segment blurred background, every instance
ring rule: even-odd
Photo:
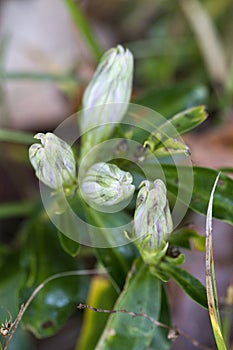
[[[132,101],[152,108],[163,115],[170,116],[193,105],[206,104],[209,115],[208,120],[195,131],[183,137],[185,142],[191,147],[193,164],[217,168],[233,168],[233,27],[232,22],[233,4],[232,0],[76,0],[1,0],[0,5],[0,128],[23,131],[38,132],[52,131],[63,120],[80,109],[83,91],[90,80],[102,53],[110,47],[121,44],[131,50],[135,59],[135,75]],[[20,230],[31,209],[32,203],[38,199],[38,185],[30,166],[27,154],[28,147],[21,142],[12,142],[0,133],[0,238],[4,247],[11,243]],[[215,348],[208,313],[188,299],[175,284],[170,283],[169,287],[173,316],[173,323],[205,344]],[[233,260],[232,254],[233,242],[233,227],[218,221],[214,223],[214,232],[217,282],[219,287],[220,303],[226,295],[227,288],[233,278],[232,274]],[[55,349],[58,343],[60,349],[74,349],[79,327],[76,318],[72,318],[59,334],[50,338],[39,342],[34,339],[30,339],[29,349]],[[204,283],[205,279],[204,266],[204,253],[190,251],[187,255],[186,268]],[[193,224],[198,231],[204,234],[205,218],[191,213],[186,219],[187,223]],[[172,350],[195,349],[193,345],[180,338],[172,346]],[[0,277],[0,298],[4,277],[3,273]],[[15,343],[11,349],[20,349]]]

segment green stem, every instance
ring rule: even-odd
[[[31,213],[33,209],[33,206],[31,202],[21,202],[17,203],[9,203],[1,204],[0,207],[0,219],[7,219],[14,217],[29,216]]]
[[[101,47],[94,33],[84,15],[78,3],[73,0],[65,0],[65,3],[78,29],[81,31],[89,46],[92,51],[94,57],[95,57],[96,61],[98,61],[103,52]]]
[[[73,76],[69,74],[58,74],[39,72],[23,72],[13,71],[7,72],[1,71],[0,75],[0,79],[9,80],[35,80],[44,81],[63,82],[70,81],[76,83],[77,83],[77,79]]]
[[[35,142],[35,140],[33,136],[33,134],[26,132],[12,130],[6,129],[1,129],[0,127],[0,142],[8,142],[19,143],[29,145]]]

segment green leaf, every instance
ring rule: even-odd
[[[159,266],[160,269],[166,273],[170,277],[174,278],[176,281],[192,299],[198,303],[205,308],[207,308],[207,305],[206,290],[203,284],[197,279],[185,270],[173,265],[173,264],[166,262],[162,262]]]
[[[227,350],[222,333],[222,329],[219,312],[218,301],[218,296],[215,275],[214,259],[213,255],[212,228],[212,209],[214,197],[214,193],[216,189],[217,184],[219,180],[219,174],[216,179],[211,193],[207,212],[206,225],[206,280],[207,296],[209,313],[214,334],[218,350]]]
[[[193,167],[194,181],[194,186],[192,200],[189,206],[194,210],[205,214],[207,210],[208,202],[209,197],[211,193],[212,187],[218,173],[217,170],[199,167]],[[233,224],[233,195],[232,197],[233,189],[233,180],[229,177],[224,174],[221,174],[218,186],[215,193],[215,200],[213,208],[213,216],[218,219],[220,219],[229,223]]]
[[[1,248],[0,270],[1,268],[0,281],[0,292],[1,308],[5,309],[4,313],[1,309],[0,316],[0,324],[10,318],[8,312],[11,314],[13,321],[18,313],[18,291],[25,276],[25,273],[19,264],[19,252],[4,252]]]
[[[180,169],[180,173],[186,181],[182,183],[181,189],[184,195],[184,198],[188,198],[190,193],[190,186],[192,183],[192,179],[188,180],[193,171],[193,185],[192,198],[190,203],[185,202],[191,209],[206,216],[208,203],[213,184],[218,174],[218,171],[214,169],[194,166],[193,168],[182,166],[176,166],[168,164],[160,164],[165,175],[168,192],[177,197],[178,190],[180,185],[178,178],[178,169]],[[229,223],[233,225],[233,181],[230,177],[223,173],[221,173],[219,183],[215,193],[215,200],[213,206],[213,217]],[[155,178],[155,167],[158,165],[149,163],[143,165],[149,179],[154,180]],[[137,168],[133,167],[130,164],[128,171],[139,173]],[[182,202],[182,197],[180,199]],[[188,197],[185,195],[188,194]]]
[[[4,323],[12,318],[12,323],[15,320],[19,310],[18,307],[18,292],[21,285],[25,277],[25,272],[21,267],[19,263],[19,253],[8,246],[6,250],[4,246],[0,245],[0,268],[1,272],[0,277],[0,298],[1,302],[0,307],[0,324]],[[27,333],[21,328],[19,328],[16,333],[10,346],[9,345],[9,350],[17,350],[20,348],[27,350],[34,349],[33,345],[29,338]],[[0,337],[0,341],[3,341],[2,337]],[[0,344],[0,350],[1,348],[1,342]]]
[[[12,203],[5,203],[0,205],[0,219],[3,219],[15,217],[22,217],[29,216],[33,211],[33,206],[31,202],[24,202],[14,203],[10,202]]]
[[[208,90],[205,86],[201,85],[194,87],[193,86],[181,85],[177,86],[177,85],[160,88],[155,88],[148,91],[142,96],[138,98],[134,102],[144,106],[149,107],[155,110],[164,116],[169,118],[176,113],[182,110],[198,105],[207,103],[208,94]]]
[[[100,316],[99,314],[87,309],[84,312],[84,317],[81,335],[78,340],[78,344],[76,346],[76,350],[95,350],[96,345],[104,329],[109,316],[109,314],[105,313]],[[87,301],[88,305],[94,305],[98,308],[108,309],[112,309],[116,300],[118,296],[110,281],[104,276],[96,276],[91,280],[91,284]]]
[[[151,349],[168,350],[171,348],[171,340],[168,339],[168,335],[169,331],[168,329],[162,327],[158,327],[155,332],[155,335],[153,339],[150,347]],[[162,285],[161,304],[161,308],[159,318],[159,322],[160,322],[166,325],[171,326],[171,320],[170,307],[167,296],[164,285],[163,287]]]
[[[60,243],[65,252],[69,254],[69,255],[73,257],[77,256],[80,248],[80,244],[64,235],[63,233],[59,232],[58,231],[58,235]]]
[[[169,156],[171,152],[171,154],[181,154],[183,153],[187,155],[190,152],[188,146],[176,139],[176,138],[185,133],[191,130],[201,123],[207,118],[207,114],[204,106],[198,106],[183,111],[177,114],[169,119],[159,126],[155,130],[154,129],[146,141],[144,141],[144,147],[146,147],[158,157],[162,157]]]
[[[56,273],[73,270],[77,270],[77,262],[63,251],[59,243],[55,227],[49,222],[47,218],[38,219],[38,217],[30,222],[25,229],[24,233],[24,245],[20,261],[21,268],[28,272],[24,282],[20,291],[20,303],[25,302],[39,284],[48,277]],[[74,310],[83,287],[86,285],[84,277],[80,280],[80,277],[73,276],[56,279],[46,284],[33,301],[24,315],[23,320],[25,327],[29,329],[39,338],[47,337],[55,333],[64,325],[68,318]]]
[[[131,267],[134,260],[138,255],[138,250],[133,243],[111,248],[97,248],[95,249],[97,257],[109,273],[109,276],[115,287],[119,293],[125,283],[125,280],[129,270]],[[98,214],[93,211],[89,211],[89,223],[94,225],[106,227],[119,227],[117,235],[124,235],[120,227],[131,220],[131,217],[127,214],[123,212],[118,213],[114,213],[114,215],[106,215],[106,213],[98,213]]]
[[[205,251],[205,237],[200,235],[195,229],[187,227],[184,227],[180,229],[172,233],[173,234],[169,237],[169,241],[171,245],[182,247],[187,249],[191,249],[191,246],[190,241],[193,240],[195,245],[198,250]]]
[[[26,132],[12,130],[6,129],[0,129],[0,141],[9,142],[19,143],[29,145],[35,142],[35,138],[34,140],[33,134]]]
[[[143,146],[149,148],[152,153],[158,158],[167,157],[173,155],[178,155],[180,154],[189,155],[190,151],[188,146],[186,146],[183,142],[179,142],[177,139],[169,138],[166,139],[166,135],[163,141],[158,143],[159,136],[161,135],[160,131],[159,133],[155,134],[154,133],[149,136],[148,140],[145,141]],[[167,124],[165,123],[162,127],[163,129],[163,126]],[[158,130],[160,130],[159,127]]]
[[[113,248],[96,248],[96,255],[99,260],[107,270],[111,280],[115,287],[118,292],[123,288],[128,272],[132,265],[132,263],[136,256],[138,256],[138,252],[134,244],[128,244],[119,247]]]
[[[91,28],[83,12],[82,11],[80,6],[76,1],[72,0],[65,0],[65,3],[78,29],[81,31],[95,58],[98,60],[102,54],[102,50],[94,32]]]
[[[157,329],[147,318],[136,316],[132,318],[132,317],[126,314],[119,313],[115,313],[110,316],[104,332],[95,350],[139,350],[146,349],[151,343]],[[131,271],[123,291],[116,303],[114,309],[124,309],[128,311],[141,313],[142,311],[157,320],[158,320],[160,314],[161,296],[161,283],[157,278],[150,274],[148,267],[144,265],[136,267],[136,271]]]
[[[218,174],[218,171],[213,169],[201,167],[193,167],[194,186],[193,187],[192,199],[190,204],[190,208],[195,211],[200,213],[206,215],[209,198],[211,193],[212,187],[216,178]],[[221,174],[218,186],[215,193],[215,199],[213,207],[213,216],[218,219],[225,221],[233,225],[233,180],[225,174]],[[177,171],[176,167],[168,165],[163,164],[162,167],[165,174],[167,183],[168,189],[172,194],[176,195],[179,185],[177,177]],[[190,168],[186,167],[180,167],[182,170],[182,174],[185,178],[185,175],[190,176]],[[184,191],[190,191],[190,188],[184,188]]]
[[[169,122],[176,128],[177,132],[181,135],[193,129],[206,120],[207,116],[208,116],[204,106],[197,106],[184,110],[170,118],[169,117]],[[166,123],[160,127],[159,130],[163,134],[166,130]]]

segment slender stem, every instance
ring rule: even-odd
[[[106,274],[106,272],[105,271],[101,271],[97,269],[94,269],[90,270],[82,270],[68,271],[55,274],[49,277],[42,282],[33,292],[28,299],[25,304],[22,304],[20,310],[12,327],[11,333],[4,346],[3,350],[7,350],[8,347],[21,320],[24,314],[32,302],[39,292],[43,289],[45,285],[54,280],[59,278],[73,276],[80,276]]]
[[[12,71],[6,72],[2,71],[4,72],[0,72],[0,79],[9,80],[32,80],[60,82],[73,81],[71,82],[77,83],[78,79],[71,75],[67,74],[58,74],[39,72],[30,72]]]
[[[131,311],[127,311],[126,309],[115,309],[111,310],[96,308],[92,306],[80,303],[77,307],[79,309],[89,309],[95,312],[104,313],[108,313],[112,314],[117,313],[123,313],[133,317],[142,317],[147,319],[151,322],[156,326],[164,328],[169,330],[169,333],[168,338],[173,340],[177,339],[178,336],[181,335],[187,339],[196,347],[203,350],[212,350],[212,348],[210,348],[204,345],[199,342],[194,338],[176,327],[171,327],[154,319],[154,318],[143,312],[139,313]]]
[[[7,142],[19,143],[29,145],[36,141],[35,140],[32,133],[19,131],[6,129],[0,129],[0,141]]]
[[[9,218],[18,216],[28,216],[32,213],[33,207],[32,202],[19,202],[17,203],[13,202],[10,203],[5,203],[0,205],[0,219],[4,218]]]
[[[73,0],[65,0],[65,2],[70,13],[77,27],[82,33],[91,50],[92,50],[93,56],[95,57],[96,61],[98,61],[103,52],[103,51],[97,39],[95,34],[91,28],[82,11],[79,4]]]

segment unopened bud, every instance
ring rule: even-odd
[[[122,46],[118,45],[116,48],[112,48],[104,54],[91,81],[85,91],[83,98],[83,109],[80,124],[82,135],[89,130],[94,129],[86,134],[84,138],[84,144],[88,145],[87,148],[106,138],[112,131],[114,127],[113,123],[117,123],[121,121],[128,107],[127,106],[130,100],[132,90],[133,68],[133,57],[131,53],[128,49],[125,50]],[[102,124],[108,124],[103,127],[97,127]]]
[[[66,142],[59,138],[53,133],[39,133],[34,136],[35,139],[39,139],[42,143],[36,143],[29,147],[29,156],[31,163],[34,168],[36,172],[36,176],[45,184],[51,188],[56,189],[60,188],[60,187],[72,184],[76,175],[76,169],[75,161],[72,149]]]
[[[87,172],[81,186],[84,198],[89,202],[95,205],[104,206],[111,206],[127,200],[134,194],[135,187],[132,183],[133,179],[131,174],[122,170],[114,164],[105,163],[101,162],[93,165]]]
[[[145,181],[141,182],[141,188],[138,194],[134,219],[135,235],[138,239],[139,245],[142,255],[148,257],[164,249],[167,240],[172,231],[173,227],[172,219],[166,194],[166,187],[162,180],[158,179],[153,182]]]

